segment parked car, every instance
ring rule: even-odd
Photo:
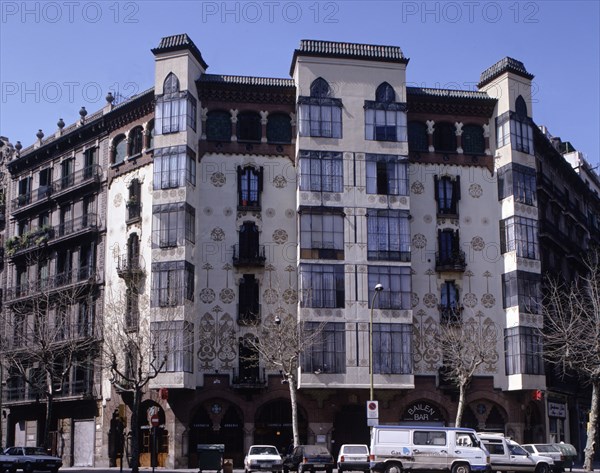
[[[276,447],[271,445],[252,445],[249,449],[244,461],[244,467],[245,473],[249,473],[255,471],[270,471],[274,473],[282,471],[283,460]]]
[[[17,466],[15,460],[11,457],[6,455],[2,454],[0,454],[0,473],[16,473],[17,469]]]
[[[523,444],[522,447],[530,453],[545,456],[551,457],[554,462],[554,466],[553,471],[556,473],[560,473],[564,471],[565,462],[565,458],[563,454],[559,448],[552,444]]]
[[[26,473],[31,473],[34,471],[49,471],[53,473],[56,473],[62,465],[62,460],[61,458],[49,455],[43,447],[7,447],[4,452],[5,455],[15,460],[16,468],[21,469]]]
[[[557,447],[562,453],[564,457],[564,469],[568,468],[572,471],[574,461],[577,457],[577,452],[576,448],[572,445],[564,442],[552,444]]]
[[[367,445],[357,444],[343,444],[339,451],[337,462],[338,473],[342,473],[345,471],[362,471],[366,473],[370,472],[369,451]]]
[[[489,452],[492,471],[499,471],[504,472],[508,471],[534,473],[549,473],[554,467],[553,459],[549,457],[532,454],[527,451],[517,443],[501,434],[493,433],[478,433],[482,442]]]
[[[317,445],[301,445],[294,448],[292,452],[286,456],[283,462],[283,472],[288,473],[291,471],[296,471],[299,473],[321,471],[328,473],[332,473],[334,466],[334,461],[333,457],[329,451],[325,446]]]

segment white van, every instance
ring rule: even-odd
[[[490,455],[473,429],[463,428],[452,428],[421,426],[402,426],[381,425],[372,427],[370,453],[370,467],[373,472],[400,473],[404,470],[425,470],[432,471],[445,470],[454,473],[469,473],[473,471],[488,471],[490,467]]]

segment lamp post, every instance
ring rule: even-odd
[[[373,363],[373,316],[375,301],[378,295],[384,288],[382,284],[378,283],[374,289],[375,291],[371,303],[369,333],[370,359],[369,357],[370,381],[370,400],[374,400],[374,391],[373,374],[374,370]]]

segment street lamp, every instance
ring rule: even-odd
[[[369,332],[370,359],[369,357],[370,381],[370,400],[374,400],[374,392],[373,373],[374,369],[373,364],[373,313],[374,309],[375,301],[378,295],[384,288],[382,284],[378,283],[374,288],[375,291],[371,303]]]

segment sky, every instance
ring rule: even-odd
[[[600,163],[600,4],[597,0],[581,1],[375,1],[192,1],[0,1],[0,133],[14,144],[18,140],[26,147],[34,142],[39,128],[48,136],[56,131],[59,117],[69,125],[77,120],[82,105],[90,114],[103,107],[108,91],[129,97],[153,86],[154,58],[150,50],[158,45],[162,37],[186,32],[198,47],[209,66],[207,73],[288,78],[292,55],[302,39],[310,39],[400,46],[410,61],[407,67],[407,85],[442,88],[474,90],[482,71],[507,55],[521,61],[533,75],[533,119],[539,125],[546,125],[551,134],[571,143],[595,166]]]

